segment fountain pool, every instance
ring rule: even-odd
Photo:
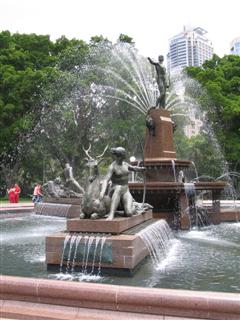
[[[0,253],[1,259],[0,268],[1,274],[8,275],[77,281],[84,281],[111,284],[161,288],[184,289],[206,291],[240,292],[240,223],[223,223],[219,225],[211,225],[200,230],[180,231],[174,233],[174,237],[171,241],[171,245],[166,257],[157,265],[153,265],[150,258],[146,259],[139,270],[137,270],[133,277],[129,278],[114,276],[95,276],[76,272],[60,273],[60,270],[53,271],[47,270],[45,263],[45,237],[51,233],[64,230],[66,225],[66,220],[61,218],[42,216],[38,216],[31,214],[16,218],[5,218],[0,220],[1,236],[1,246]]]

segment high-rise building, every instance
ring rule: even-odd
[[[170,72],[180,70],[188,66],[201,66],[205,60],[211,59],[213,54],[213,47],[211,41],[207,39],[205,35],[207,31],[199,27],[195,28],[187,28],[185,26],[183,32],[173,37],[169,41],[168,65],[168,69]]]
[[[231,45],[230,54],[236,55],[240,55],[240,37],[237,37],[239,38],[234,38],[236,39],[232,40]]]

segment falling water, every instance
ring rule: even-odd
[[[193,183],[184,183],[184,187],[185,193],[187,197],[188,198],[197,196],[196,195],[196,191],[195,184]]]
[[[95,237],[94,236],[90,236],[89,238],[88,236],[88,241],[86,243],[86,258],[84,262],[84,269],[83,271],[85,275],[87,273],[87,269],[89,260],[89,256],[90,250],[94,240],[95,240]]]
[[[64,240],[62,255],[61,259],[60,268],[60,273],[62,273],[63,263],[64,259],[64,255],[67,244],[71,237],[70,235],[67,235]]]
[[[175,161],[173,159],[171,160],[174,177],[174,181],[177,182],[176,175]]]
[[[105,244],[107,237],[102,237],[101,240],[100,254],[98,268],[98,275],[100,275],[101,271],[102,256],[104,244]]]
[[[85,235],[84,240],[84,247],[83,251],[82,264],[82,273],[84,273],[85,265],[86,256],[87,250],[87,245],[89,237],[88,235]]]
[[[194,168],[195,174],[195,180],[198,181],[198,174],[196,166],[194,162],[195,161],[191,161],[192,164]]]
[[[190,227],[191,229],[191,227],[194,222],[194,215],[195,217],[195,222],[197,226],[198,224],[198,217],[196,209],[196,191],[195,184],[193,183],[184,183],[184,187],[186,198],[188,205],[187,210],[186,208],[185,213],[187,213],[189,217]]]
[[[91,273],[92,275],[94,271],[95,263],[96,256],[98,245],[99,243],[101,238],[98,236],[96,236],[95,241],[95,248],[93,256],[92,268]]]
[[[69,210],[71,206],[71,204],[66,204],[50,203],[46,203],[42,202],[40,203],[36,203],[35,205],[35,209],[34,209],[36,214],[41,215],[56,216],[63,217],[67,217],[68,215]]]
[[[70,243],[70,247],[69,249],[67,263],[66,272],[68,272],[70,268],[71,260],[72,262],[71,258],[72,254],[72,249],[75,242],[77,238],[76,234],[75,236],[74,234],[71,238]]]
[[[71,271],[71,273],[75,273],[75,267],[81,265],[81,274],[87,275],[88,270],[89,265],[91,269],[90,275],[93,275],[95,267],[97,268],[97,273],[99,277],[101,270],[101,266],[103,255],[104,246],[107,238],[107,236],[103,235],[96,235],[80,234],[78,235],[74,234],[72,235],[66,235],[64,241],[62,254],[60,266],[60,273],[62,273],[64,261],[66,261],[66,268],[65,272],[68,273]],[[99,264],[96,266],[96,261]]]
[[[72,268],[71,272],[73,273],[74,271],[75,265],[77,254],[77,250],[82,237],[82,235],[78,235],[75,243],[75,248],[72,264]]]
[[[156,267],[162,260],[166,255],[169,248],[170,242],[174,237],[172,232],[169,226],[165,220],[158,220],[158,221],[150,225],[136,234],[142,239],[146,246],[149,252],[153,262]]]

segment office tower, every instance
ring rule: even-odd
[[[231,45],[230,54],[236,55],[240,55],[240,37],[237,37],[239,38],[234,38],[236,39],[232,40]]]
[[[205,60],[211,59],[213,54],[213,49],[211,41],[207,39],[205,35],[207,31],[199,27],[195,28],[186,28],[185,26],[183,32],[173,37],[169,41],[168,65],[168,70],[175,72],[181,70],[185,67],[190,66],[201,66]]]

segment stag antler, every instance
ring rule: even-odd
[[[86,150],[83,146],[83,149],[88,158],[88,159],[93,160],[95,159],[89,155],[89,151],[91,150],[91,144],[90,144],[88,149]]]
[[[104,150],[102,154],[95,157],[97,158],[98,158],[98,159],[103,157],[109,146],[109,145],[108,143]]]

